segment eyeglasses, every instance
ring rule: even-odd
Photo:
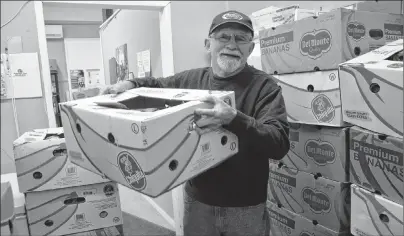
[[[230,42],[233,36],[236,44],[246,44],[252,41],[252,37],[247,35],[238,34],[234,34],[222,33],[220,34],[211,36],[209,37],[218,40],[219,42],[226,43]]]

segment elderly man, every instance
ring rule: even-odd
[[[186,183],[185,190],[184,228],[185,236],[196,235],[227,235],[231,236],[240,235],[263,235],[266,227],[265,204],[267,197],[267,186],[269,175],[268,158],[278,160],[288,152],[290,144],[288,138],[289,127],[284,102],[280,88],[271,76],[246,64],[246,62],[254,48],[252,40],[254,32],[250,18],[238,11],[228,11],[218,15],[213,20],[204,46],[211,56],[211,67],[188,70],[166,78],[148,78],[136,79],[109,86],[103,93],[118,93],[137,87],[148,87],[223,90],[235,92],[237,110],[233,108],[221,100],[213,97],[208,97],[202,101],[213,104],[213,109],[201,109],[195,110],[195,114],[210,119],[201,119],[197,125],[202,131],[204,128],[221,126],[237,135],[239,139],[239,152],[218,166],[203,173]]]

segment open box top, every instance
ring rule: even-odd
[[[397,60],[391,60],[391,57],[403,50],[403,39],[400,39],[393,42],[387,44],[379,48],[362,55],[340,64],[340,66],[349,65],[358,63],[365,64],[376,64],[379,62],[386,61],[385,63],[391,64],[394,63],[402,63],[402,59],[401,57],[401,61]],[[392,63],[387,63],[390,62]]]
[[[15,147],[19,146],[23,144],[40,141],[44,140],[48,140],[53,138],[57,138],[61,139],[64,138],[64,132],[62,126],[58,128],[39,129],[35,129],[31,131],[26,132],[13,142],[13,146]]]
[[[142,87],[129,90],[117,95],[105,95],[83,99],[76,101],[67,102],[60,105],[65,106],[73,106],[77,109],[91,110],[96,113],[103,115],[126,118],[131,115],[134,121],[142,121],[151,120],[182,109],[191,106],[201,104],[200,99],[209,95],[217,97],[223,100],[230,105],[235,107],[235,101],[234,92],[226,91],[215,91],[188,89],[151,88]]]

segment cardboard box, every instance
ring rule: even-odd
[[[273,203],[268,201],[267,204],[267,210],[269,218],[269,228],[268,226],[270,236],[283,236],[287,235],[294,236],[346,236],[350,235],[349,230],[345,232],[336,232],[325,227],[302,216],[289,211],[284,208],[280,207]]]
[[[19,184],[19,189],[21,192],[36,191],[40,191],[63,188],[111,181],[84,169],[70,162],[65,146],[65,141],[63,132],[63,128],[53,128],[51,129],[38,129],[25,133],[14,142],[14,153],[16,168]]]
[[[403,40],[401,39],[340,65],[339,69],[343,117],[344,121],[376,132],[401,138],[403,137],[403,61],[395,61],[387,60],[393,55],[403,50]]]
[[[56,236],[70,234],[108,227],[122,224],[122,215],[118,187],[116,183],[112,182],[103,183],[45,191],[37,192],[30,192],[26,193],[26,206],[30,233],[33,235],[49,235]]]
[[[382,135],[357,127],[352,127],[350,130],[350,140],[349,144],[350,160],[350,167],[351,165],[350,176],[351,182],[372,192],[376,192],[382,195],[386,198],[402,205],[404,192],[403,181],[403,139]]]
[[[217,165],[238,152],[238,141],[237,136],[224,129],[213,130],[199,136],[195,129],[194,110],[198,108],[212,108],[211,104],[200,102],[199,99],[209,94],[206,90],[166,89],[148,88],[137,88],[125,92],[117,96],[108,95],[84,99],[61,104],[62,117],[66,138],[67,149],[72,162],[86,169],[105,176],[110,179],[149,196],[156,197],[210,168]],[[234,92],[218,91],[211,91],[211,95],[216,96],[235,107],[235,101]]]
[[[14,201],[12,189],[11,184],[8,182],[1,182],[1,235],[4,236],[8,236],[12,235],[13,231],[13,227],[15,215],[14,210]]]
[[[349,230],[350,216],[350,196],[349,183],[345,183],[337,182],[320,177],[304,172],[287,168],[284,166],[280,167],[276,164],[270,163],[268,190],[268,200],[285,208],[310,220],[316,220],[319,224],[336,232],[344,232]]]
[[[288,122],[339,127],[345,125],[342,119],[342,117],[338,70],[332,70],[330,71],[311,72],[279,75],[274,76],[278,83],[278,85],[282,87],[282,92],[288,114]]]
[[[97,229],[91,231],[81,232],[73,234],[65,235],[66,236],[124,236],[123,229],[123,225],[116,225],[118,226],[113,226],[105,228]]]
[[[278,74],[302,72],[318,70],[326,70],[337,69],[339,64],[347,61],[357,56],[362,55],[387,43],[402,38],[403,32],[403,15],[382,13],[356,11],[340,8],[315,17],[311,17],[279,26],[274,29],[269,29],[260,31],[260,40],[262,59],[262,66],[265,72],[272,74]]]
[[[12,225],[13,229],[13,236],[25,236],[30,235],[29,232],[27,219],[25,207],[25,198],[24,194],[19,191],[19,187],[16,173],[9,173],[7,174],[2,174],[1,177],[1,182],[4,183],[10,183],[12,190],[13,199],[14,203],[14,220]],[[6,208],[12,205],[8,205],[4,208]]]
[[[311,16],[315,16],[316,13],[315,10],[300,9],[298,5],[294,5],[282,8],[277,8],[271,6],[252,13],[252,17],[251,18],[253,25],[255,33],[253,38],[259,38],[259,31],[279,26],[280,25],[289,23]]]
[[[280,162],[287,166],[289,168],[315,174],[320,174],[324,177],[334,181],[343,182],[349,182],[349,154],[347,145],[348,133],[348,128],[339,128],[319,126],[304,125],[291,123],[289,132],[290,148],[288,153]]]
[[[353,184],[351,186],[351,194],[352,198],[351,203],[351,211],[352,215],[351,222],[351,233],[356,236],[381,236],[379,235],[388,236],[396,236],[403,235],[404,230],[403,223],[403,205],[395,203],[386,199],[379,195],[374,194]]]

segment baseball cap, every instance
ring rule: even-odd
[[[222,13],[221,13],[214,18],[210,27],[209,34],[209,35],[218,27],[224,24],[229,23],[237,23],[244,26],[251,31],[254,36],[254,30],[253,28],[251,19],[249,17],[242,13],[237,11],[227,11]]]

